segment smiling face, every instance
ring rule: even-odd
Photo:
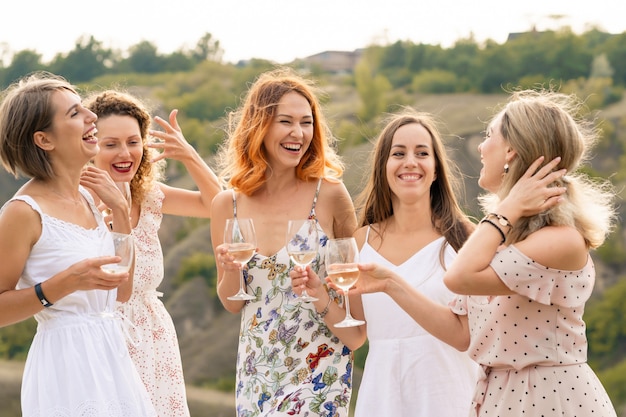
[[[74,162],[79,166],[83,165],[98,153],[98,143],[95,135],[97,131],[95,125],[96,115],[82,106],[80,97],[71,91],[67,90],[58,90],[52,94],[51,101],[54,114],[51,126],[44,131],[40,131],[35,134],[36,142],[42,149],[50,151],[54,158],[63,158],[63,163]]]
[[[281,167],[288,167],[295,168],[309,147],[313,134],[313,117],[311,107],[306,98],[295,92],[288,92],[281,98],[277,106],[275,115],[263,140],[263,144],[269,164],[275,169]]]
[[[415,200],[430,196],[430,187],[436,178],[436,165],[431,135],[425,127],[418,123],[409,123],[398,128],[394,134],[386,166],[387,181],[394,197],[402,200],[409,199]]]
[[[108,171],[112,178],[116,182],[130,182],[138,169],[143,155],[143,144],[139,124],[137,120],[133,117],[124,115],[110,115],[98,120],[97,124],[98,128],[98,143],[101,149],[93,160],[96,167]]]

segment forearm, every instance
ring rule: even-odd
[[[469,344],[469,330],[465,319],[457,315],[447,306],[436,302],[429,298],[401,278],[388,280],[385,291],[404,311],[412,317],[414,321],[435,337],[461,351],[465,351]]]
[[[320,291],[321,295],[318,296],[318,301],[313,301],[313,307],[318,314],[318,317],[323,320],[332,333],[336,336],[349,348],[354,351],[363,345],[366,339],[366,330],[365,326],[359,326],[343,328],[334,327],[334,323],[338,323],[344,319],[346,314],[345,308],[340,307],[338,303],[331,298],[330,294],[326,291]],[[355,304],[356,297],[350,297],[351,306]]]
[[[198,188],[199,194],[199,205],[202,209],[202,216],[197,216],[206,218],[211,217],[211,208],[213,199],[217,193],[221,191],[222,188],[218,179],[218,178],[214,172],[195,150],[194,150],[190,157],[183,161],[184,166]]]

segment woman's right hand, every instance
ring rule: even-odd
[[[234,258],[228,251],[229,244],[223,243],[216,247],[215,251],[216,263],[222,271],[239,271],[240,267],[239,263],[235,262]]]
[[[117,263],[122,259],[118,256],[103,256],[101,257],[89,258],[76,263],[69,267],[67,271],[76,281],[76,286],[75,290],[94,290],[92,289],[109,290],[114,289],[118,287],[129,279],[129,272],[111,273],[106,271],[101,267],[104,265]]]
[[[312,269],[308,264],[305,269],[300,266],[294,266],[289,273],[292,283],[292,289],[299,297],[305,289],[309,295],[318,299],[322,293],[321,291],[326,291],[323,287],[323,282],[319,277]]]

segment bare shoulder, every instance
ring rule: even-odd
[[[230,207],[232,210],[233,200],[233,191],[229,189],[230,190],[223,190],[218,193],[214,198],[212,204],[212,211],[215,212],[215,210],[222,210],[226,209]]]
[[[586,264],[589,252],[589,250],[583,237],[576,228],[568,226],[549,226],[541,229],[533,233],[522,241],[514,245],[523,253],[540,264],[550,268],[566,270],[577,270],[582,268]]]
[[[356,241],[359,248],[360,248],[364,245],[367,234],[367,231],[369,226],[365,226],[358,228],[354,233],[354,237]]]
[[[20,239],[24,239],[28,240],[33,244],[36,242],[41,232],[41,216],[27,203],[20,200],[15,200],[6,204],[0,213],[0,229],[3,235],[9,237],[13,240]]]

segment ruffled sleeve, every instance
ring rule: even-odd
[[[468,314],[468,310],[467,306],[468,296],[464,295],[456,295],[454,299],[449,302],[448,305],[452,311],[454,313],[460,316],[464,316]]]
[[[595,279],[595,269],[590,256],[583,270],[571,271],[562,271],[542,266],[519,251],[515,246],[511,245],[496,254],[490,265],[508,288],[517,293],[545,305],[557,305],[570,308],[583,305],[591,295]]]

